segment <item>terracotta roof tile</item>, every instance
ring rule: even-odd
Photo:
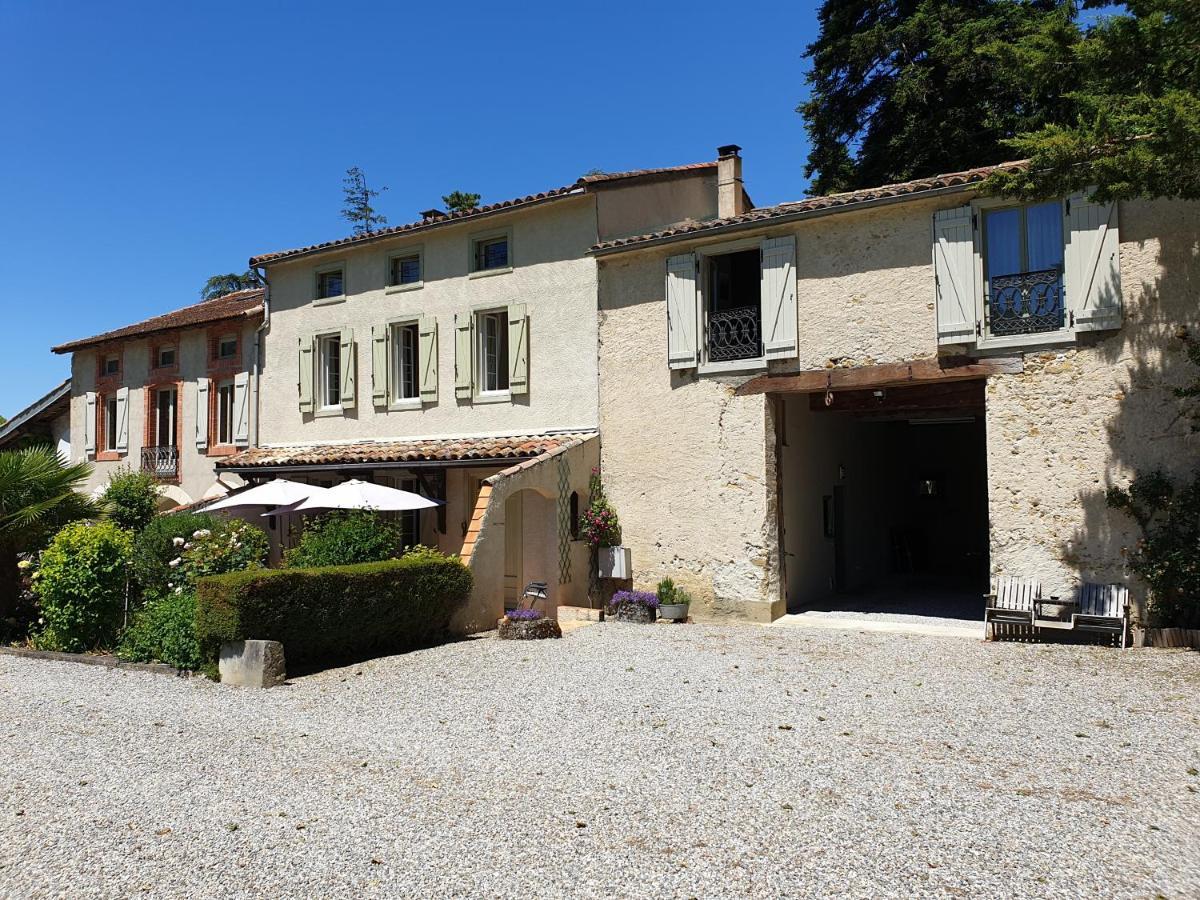
[[[301,445],[252,448],[220,460],[216,465],[222,469],[276,468],[348,465],[370,463],[391,463],[477,460],[484,461],[500,461],[532,458],[578,441],[595,433],[542,434],[504,437],[479,437],[401,440],[395,441],[364,441],[346,444]]]
[[[448,223],[478,218],[509,210],[527,207],[570,196],[579,196],[594,188],[609,186],[619,181],[675,175],[716,168],[716,162],[702,162],[676,166],[587,175],[580,178],[572,184],[525,196],[482,206],[470,210],[450,212],[434,217],[381,229],[370,233],[350,236],[297,248],[261,254],[250,258],[251,267],[277,262],[290,258],[342,247],[351,246],[444,225]]]
[[[935,190],[978,183],[998,171],[1015,171],[1026,167],[1026,161],[1015,161],[934,176],[927,178],[855,191],[812,198],[752,210],[742,215],[710,220],[685,222],[652,233],[616,239],[599,243],[592,247],[592,252],[608,252],[652,241],[675,239],[738,225],[749,225],[816,211],[825,210],[889,198],[918,195]]]
[[[263,302],[263,289],[255,288],[227,294],[107,332],[90,337],[65,343],[51,348],[56,353],[66,353],[123,338],[142,337],[179,328],[191,327],[234,318],[249,318],[261,315]]]

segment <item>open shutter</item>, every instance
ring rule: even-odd
[[[378,406],[387,406],[389,396],[388,375],[389,367],[388,363],[389,353],[390,334],[391,328],[387,325],[372,325],[372,395],[373,403]]]
[[[197,381],[195,419],[195,441],[197,450],[206,451],[208,442],[209,404],[210,378],[200,377]]]
[[[312,337],[303,337],[299,339],[298,362],[298,384],[299,408],[302,413],[312,413],[314,408],[313,399],[314,380],[313,343]]]
[[[667,261],[666,289],[668,324],[668,367],[678,369],[694,367],[698,365],[698,318],[696,260],[693,254],[670,257]]]
[[[529,322],[525,304],[509,304],[507,311],[509,335],[508,355],[509,377],[509,390],[511,395],[522,395],[528,393],[528,356]]]
[[[116,394],[117,437],[116,450],[120,452],[128,451],[128,435],[129,387],[121,387]]]
[[[424,316],[419,321],[419,342],[418,357],[420,369],[420,397],[423,403],[436,402],[438,397],[438,358],[437,319],[432,316]]]
[[[235,375],[234,382],[234,442],[237,446],[244,447],[248,445],[249,429],[249,406],[248,373],[240,372]]]
[[[86,454],[94,454],[96,450],[97,400],[97,395],[93,392],[85,392],[85,415],[83,432],[84,436],[84,448]]]
[[[795,257],[795,236],[765,239],[761,245],[761,262],[760,293],[763,351],[767,359],[791,358],[797,354],[797,319]]]
[[[356,388],[356,370],[355,345],[352,329],[343,328],[340,333],[340,361],[341,365],[340,380],[341,387],[340,404],[343,409],[351,409],[355,408]]]
[[[473,344],[472,340],[473,326],[473,317],[470,313],[455,315],[455,396],[460,399],[470,399],[472,395],[473,379]]]
[[[1122,320],[1122,304],[1119,262],[1119,235],[1116,202],[1099,203],[1089,201],[1085,192],[1068,197],[1066,216],[1068,227],[1064,258],[1064,285],[1076,331],[1093,331],[1120,328]]]
[[[935,212],[933,223],[933,258],[935,275],[937,332],[939,344],[966,344],[975,342],[977,315],[973,217],[971,205]]]

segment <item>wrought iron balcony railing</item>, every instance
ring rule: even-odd
[[[141,454],[141,470],[163,480],[173,480],[177,478],[179,465],[178,448],[173,446],[142,447]]]
[[[988,326],[990,334],[997,336],[1021,335],[1061,330],[1065,322],[1062,273],[1058,268],[1038,271],[991,277],[989,285],[988,312]]]
[[[708,358],[710,362],[760,358],[762,354],[760,307],[752,306],[709,312],[707,316]]]

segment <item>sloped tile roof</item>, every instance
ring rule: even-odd
[[[482,462],[526,459],[539,456],[595,434],[587,433],[536,434],[502,437],[433,438],[390,441],[366,441],[344,444],[301,445],[253,448],[220,460],[216,467],[223,469],[275,468],[397,463],[478,460]]]
[[[605,253],[650,242],[680,238],[735,226],[750,225],[816,211],[827,210],[886,199],[915,196],[939,189],[971,185],[980,182],[997,171],[1019,171],[1027,165],[1027,161],[1014,161],[861,190],[810,198],[756,209],[737,216],[701,221],[684,222],[652,233],[615,239],[596,244],[590,249],[595,253]]]
[[[448,212],[430,218],[389,227],[365,234],[350,236],[297,248],[261,254],[251,258],[248,264],[252,267],[278,262],[287,259],[341,247],[346,247],[387,238],[456,222],[484,217],[501,212],[528,207],[571,196],[580,196],[592,189],[606,187],[618,182],[688,173],[716,168],[717,162],[702,162],[669,167],[634,170],[616,173],[601,173],[583,176],[572,184],[467,210]]]
[[[65,343],[51,348],[56,353],[66,353],[115,340],[126,338],[141,337],[185,327],[191,327],[229,319],[261,316],[263,303],[263,289],[255,288],[227,294],[94,336]]]

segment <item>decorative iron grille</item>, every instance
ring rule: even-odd
[[[757,358],[762,356],[760,309],[758,305],[711,312],[707,315],[708,359],[713,362]]]
[[[142,447],[141,454],[141,470],[163,480],[172,480],[178,478],[178,448],[173,446]]]
[[[988,307],[989,318],[988,323],[990,334],[997,336],[1019,335],[1055,331],[1063,328],[1065,319],[1062,272],[1058,269],[1045,270],[992,277],[990,281],[990,293]]]

